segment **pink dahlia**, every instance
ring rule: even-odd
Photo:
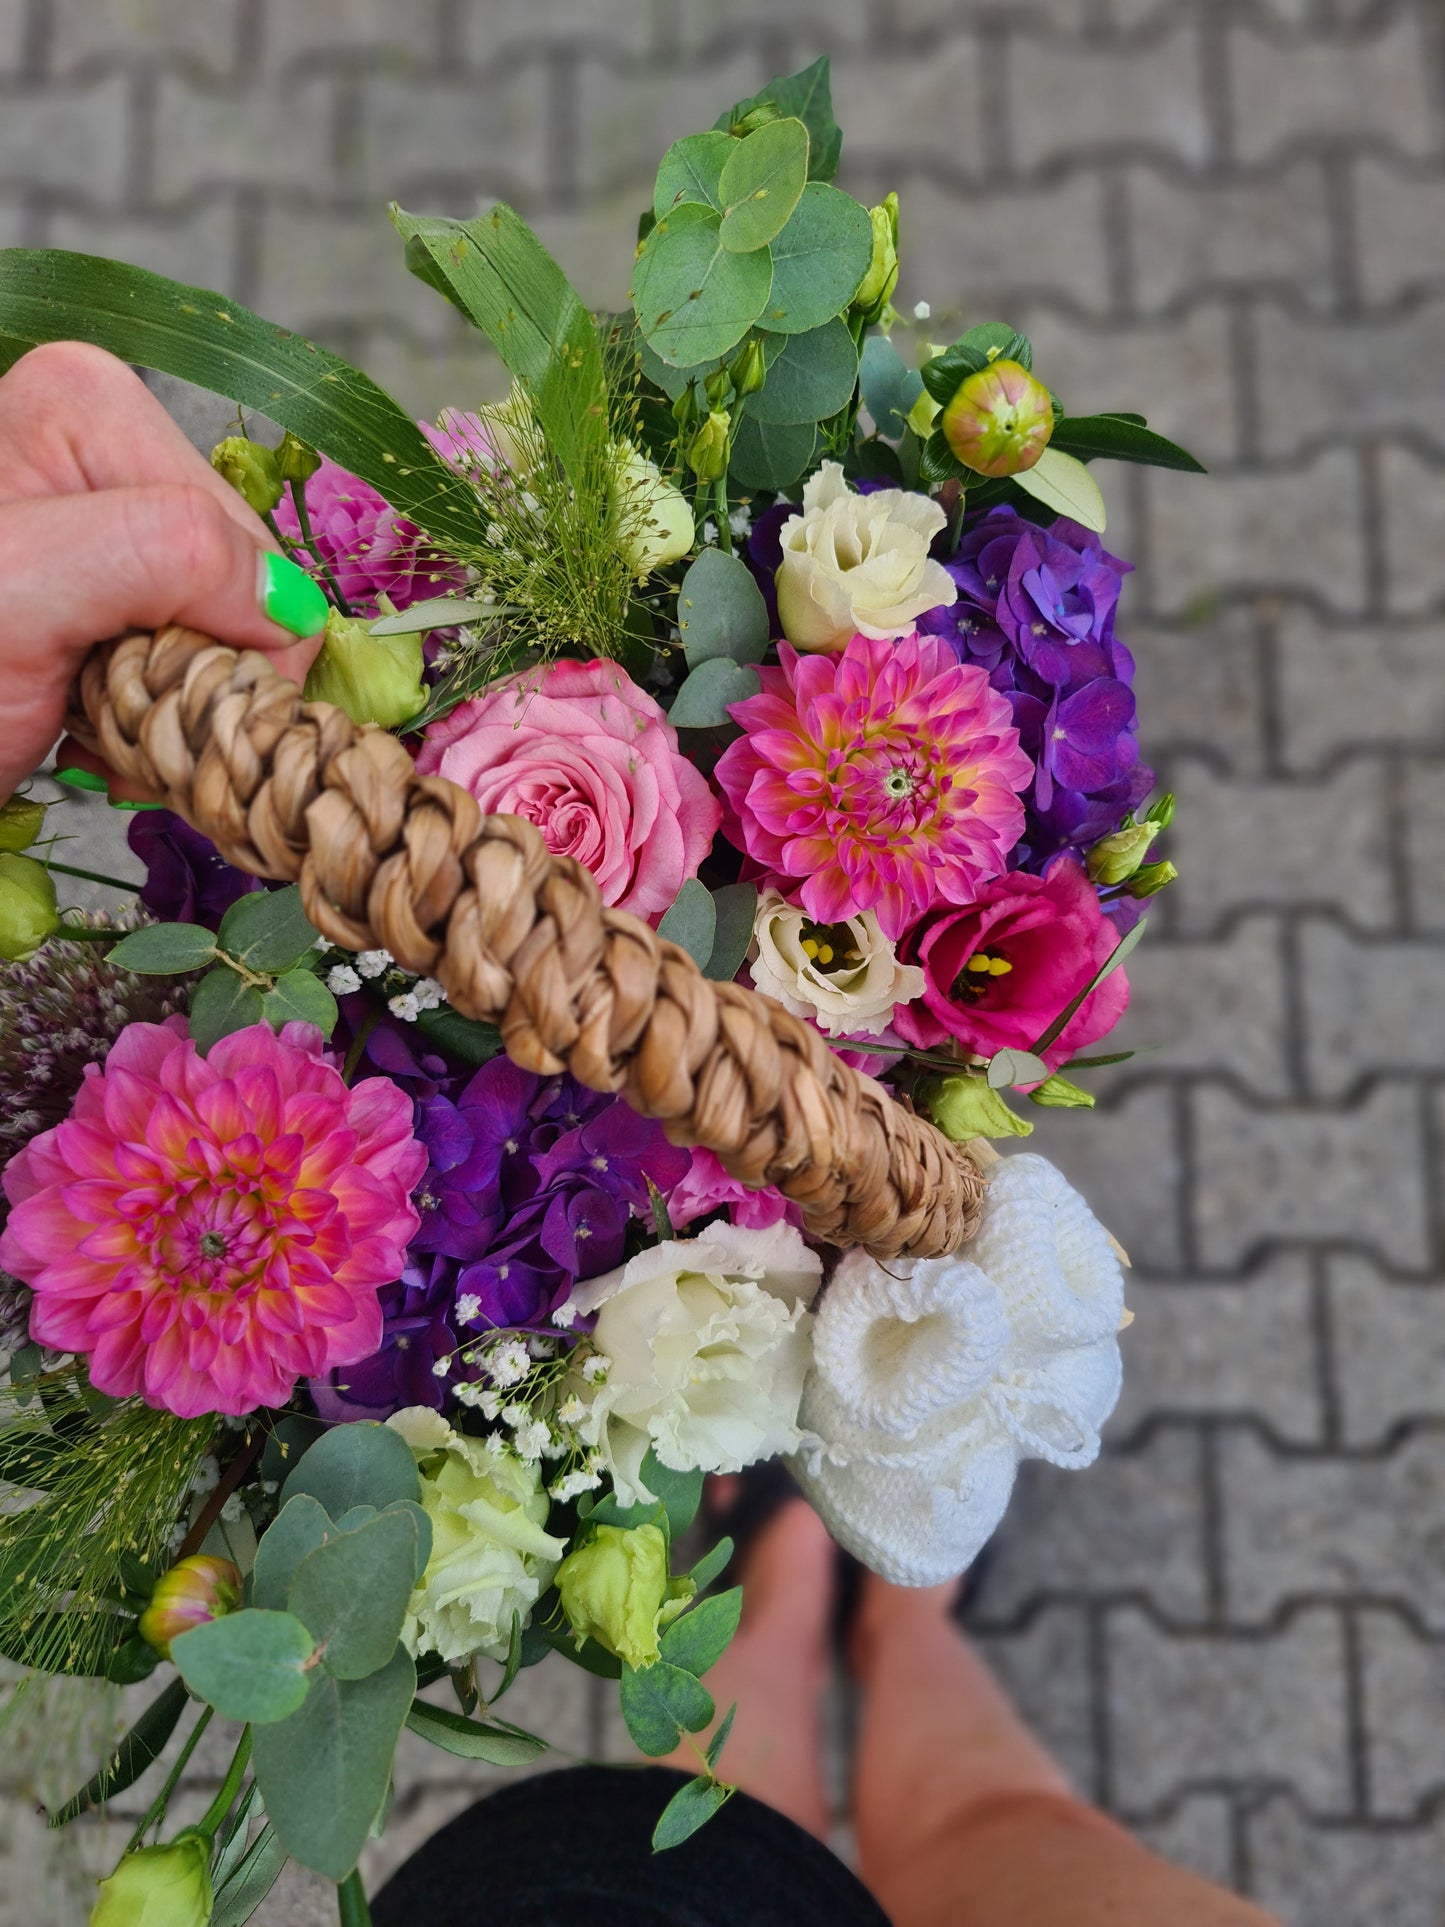
[[[723,812],[704,778],[680,752],[677,735],[659,705],[611,661],[558,659],[544,668],[499,683],[429,726],[415,765],[421,774],[442,774],[470,792],[486,812],[518,815],[535,824],[553,854],[572,856],[595,875],[604,902],[653,920],[667,910],[708,852]]]
[[[800,654],[781,643],[779,669],[762,668],[762,693],[731,706],[730,713],[746,732],[719,759],[716,775],[736,814],[742,847],[777,877],[795,882],[803,908],[818,922],[837,922],[874,908],[884,934],[893,939],[936,902],[966,903],[1003,868],[1025,825],[1019,792],[1031,779],[1033,765],[1020,746],[1007,698],[994,691],[983,668],[959,665],[946,641],[913,633],[893,641],[855,635],[839,655]]]
[[[263,1024],[234,1032],[201,1057],[180,1018],[128,1026],[101,1065],[89,1065],[69,1119],[31,1141],[4,1170],[10,1216],[0,1243],[0,1265],[34,1288],[29,1335],[45,1347],[87,1355],[92,1383],[110,1396],[133,1395],[182,1416],[243,1413],[288,1399],[297,1382],[371,1355],[383,1337],[378,1290],[398,1278],[419,1219],[409,1197],[426,1166],[426,1151],[412,1136],[412,1100],[385,1079],[369,1079],[349,1089],[325,1057],[319,1031],[293,1022],[278,1036]]]

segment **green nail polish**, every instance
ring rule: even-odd
[[[276,551],[262,551],[259,559],[258,593],[262,608],[269,619],[302,639],[320,634],[326,623],[329,606],[321,588],[296,564]]]
[[[117,810],[133,812],[147,811],[163,809],[167,806],[163,803],[122,799],[114,799],[111,806]]]
[[[107,778],[77,767],[54,771],[54,780],[76,789],[94,793],[103,793],[108,789]]]

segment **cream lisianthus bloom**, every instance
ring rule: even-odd
[[[819,925],[772,888],[760,892],[754,923],[755,956],[748,966],[755,987],[773,997],[794,1015],[813,1019],[828,1037],[875,1036],[887,1028],[895,1006],[919,996],[925,987],[925,974],[920,967],[899,964],[893,943],[882,934],[875,912],[865,911],[835,925]]]
[[[562,1324],[596,1311],[592,1344],[605,1361],[605,1370],[575,1388],[589,1410],[577,1424],[580,1437],[601,1452],[623,1506],[654,1499],[640,1473],[649,1445],[661,1463],[675,1470],[737,1471],[762,1458],[793,1450],[801,1442],[796,1421],[803,1382],[811,1362],[809,1305],[821,1282],[821,1260],[784,1221],[759,1231],[718,1222],[697,1239],[669,1241],[641,1252],[618,1270],[579,1285],[555,1319]]]
[[[841,651],[855,633],[879,640],[908,633],[923,612],[955,602],[958,588],[946,569],[928,555],[931,543],[947,523],[945,511],[926,496],[891,488],[861,495],[848,488],[840,463],[829,461],[805,484],[802,511],[789,518],[781,530],[782,561],[775,574],[780,622],[787,639],[801,651]]]
[[[458,1433],[435,1410],[408,1406],[387,1421],[403,1437],[417,1458],[422,1486],[422,1504],[432,1524],[432,1547],[426,1570],[410,1599],[401,1639],[412,1655],[436,1652],[450,1667],[478,1653],[505,1660],[516,1613],[526,1622],[539,1596],[550,1584],[567,1542],[544,1531],[549,1509],[539,1465],[526,1463],[509,1450],[490,1450],[484,1441]]]
[[[638,579],[686,555],[694,544],[695,530],[693,515],[684,495],[666,482],[658,465],[627,442],[617,444],[615,498],[618,526],[617,537],[622,555]]]

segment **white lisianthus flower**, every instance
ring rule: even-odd
[[[577,1425],[578,1436],[601,1453],[623,1506],[654,1499],[641,1478],[641,1464],[650,1445],[661,1463],[675,1470],[735,1471],[798,1446],[797,1409],[811,1357],[809,1305],[821,1281],[821,1261],[792,1226],[782,1222],[760,1231],[718,1223],[696,1240],[669,1241],[643,1251],[614,1272],[580,1285],[568,1302],[575,1315],[598,1313],[594,1341],[609,1360],[606,1376],[576,1388],[588,1409]]]
[[[773,888],[760,892],[754,923],[755,956],[748,967],[755,988],[773,997],[794,1015],[814,1020],[829,1037],[875,1036],[886,1029],[895,1007],[922,994],[927,980],[921,967],[899,964],[893,943],[882,934],[875,912],[868,910],[835,925],[820,926]]]
[[[829,461],[805,484],[802,512],[789,518],[781,530],[782,560],[776,574],[779,617],[786,638],[800,650],[814,652],[841,651],[856,632],[877,640],[911,632],[919,615],[957,600],[957,586],[943,565],[929,558],[930,544],[947,523],[945,511],[926,496],[890,488],[862,495],[848,488],[840,463]]]
[[[658,465],[630,444],[620,442],[616,449],[616,505],[619,543],[625,560],[638,579],[686,555],[694,544],[695,528],[691,509],[684,495],[666,482]]]
[[[538,1466],[455,1431],[438,1413],[426,1407],[408,1407],[388,1420],[417,1456],[422,1485],[422,1503],[433,1527],[432,1549],[424,1575],[411,1596],[401,1638],[413,1656],[434,1651],[451,1667],[478,1653],[501,1660],[507,1656],[515,1613],[526,1623],[539,1596],[550,1584],[567,1542],[544,1531],[550,1505]]]

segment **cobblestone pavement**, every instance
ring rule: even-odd
[[[1117,1074],[1096,1120],[1054,1115],[1034,1139],[1086,1187],[1135,1257],[1126,1400],[1093,1473],[1025,1479],[971,1617],[979,1639],[1084,1787],[1163,1850],[1262,1899],[1297,1927],[1431,1927],[1445,1916],[1445,1306],[1439,1288],[1445,1108],[1445,182],[1440,8],[1418,0],[728,0],[0,0],[0,241],[112,252],[227,291],[353,355],[419,410],[475,394],[485,362],[448,309],[403,273],[383,204],[459,212],[504,195],[533,220],[591,300],[621,302],[634,212],[663,146],[775,72],[831,52],[850,188],[902,192],[909,296],[1028,327],[1042,368],[1075,409],[1135,405],[1211,463],[1210,480],[1113,470],[1111,542],[1139,565],[1125,598],[1149,750],[1180,803],[1173,853],[1183,875],[1138,959],[1128,1042],[1162,1047]],[[377,1874],[471,1796],[484,1777],[409,1755]],[[580,1753],[621,1753],[627,1744],[579,1676],[541,1671],[523,1708]],[[297,1883],[266,1920],[332,1919],[330,1901]],[[18,1804],[16,1849],[38,1867]]]

